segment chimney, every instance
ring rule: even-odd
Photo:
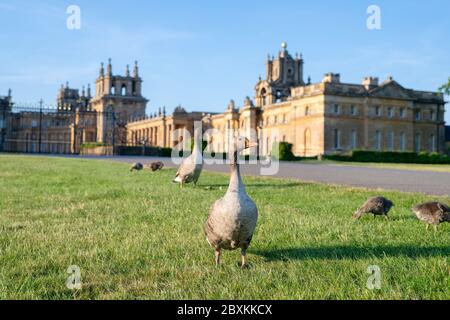
[[[365,88],[367,90],[373,89],[373,88],[378,86],[379,84],[379,80],[377,77],[373,77],[369,76],[364,78],[362,84]]]
[[[323,79],[322,82],[323,83],[340,83],[340,74],[338,73],[336,74],[332,73],[329,73],[325,74]]]

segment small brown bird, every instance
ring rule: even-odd
[[[447,205],[437,202],[429,202],[414,207],[412,210],[418,219],[426,223],[426,228],[428,231],[429,225],[433,225],[436,232],[439,224],[445,222],[450,222],[450,209]]]
[[[135,163],[131,166],[130,171],[131,172],[135,171],[139,171],[143,170],[143,166],[142,163],[138,163],[140,162],[136,163]]]
[[[160,161],[156,161],[158,162],[153,162],[149,164],[146,165],[146,169],[153,171],[154,172],[163,169],[164,165],[164,163]]]
[[[368,213],[372,213],[374,215],[374,219],[378,215],[384,216],[388,220],[388,213],[393,206],[394,206],[393,202],[385,198],[380,196],[379,196],[369,198],[353,215],[353,218],[358,219],[363,215]]]

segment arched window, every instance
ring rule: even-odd
[[[394,147],[394,135],[393,131],[390,131],[388,134],[388,142],[387,140],[388,145],[388,149],[389,151],[393,151]]]
[[[436,136],[433,134],[431,134],[429,138],[429,146],[430,152],[436,152]]]
[[[123,84],[121,88],[121,96],[126,96],[127,94],[127,89],[125,84]]]
[[[357,133],[356,129],[352,129],[351,133],[350,142],[351,142],[350,144],[350,148],[353,150],[357,148]]]
[[[265,88],[263,88],[260,93],[262,104],[263,106],[267,104],[268,103],[267,100],[267,92]]]
[[[114,95],[116,94],[115,86],[113,84],[111,87],[111,94]]]

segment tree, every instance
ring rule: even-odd
[[[439,91],[443,92],[445,94],[450,96],[450,76],[448,79],[448,83],[443,85],[439,88]]]

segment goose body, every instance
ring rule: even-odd
[[[131,168],[130,169],[131,173],[133,171],[138,171],[143,170],[143,166],[142,163],[138,163],[140,162],[132,164]]]
[[[417,218],[427,224],[427,230],[429,225],[433,225],[436,231],[438,225],[444,222],[450,222],[450,207],[444,204],[437,202],[429,202],[414,207],[412,210],[415,214]]]
[[[183,160],[179,168],[173,181],[175,183],[180,183],[181,188],[186,183],[193,183],[196,185],[201,174],[203,167],[203,158],[201,148],[198,144],[199,139],[201,143],[200,131],[195,131],[194,138],[194,145],[192,154],[190,156]]]
[[[216,264],[219,265],[220,261],[221,250],[232,250],[241,249],[242,263],[242,267],[246,267],[246,252],[252,240],[257,223],[258,217],[258,211],[256,206],[246,192],[241,176],[236,154],[231,169],[231,175],[228,189],[224,197],[218,200],[211,206],[207,220],[204,225],[204,229],[208,243],[212,246],[215,251],[216,259]]]
[[[394,206],[393,202],[385,198],[380,196],[378,196],[369,198],[353,215],[354,219],[359,219],[363,215],[369,213],[373,214],[375,218],[378,215],[384,216],[388,219],[388,213],[393,206]]]

